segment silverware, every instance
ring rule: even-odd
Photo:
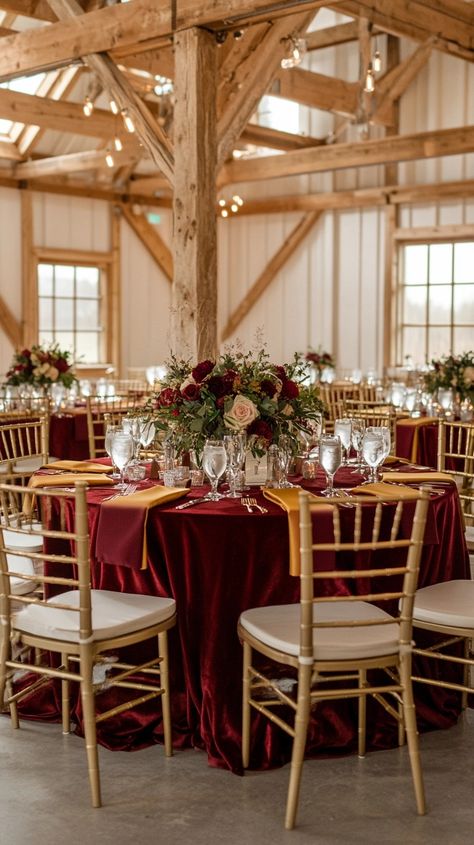
[[[190,500],[176,506],[175,510],[180,510],[188,508],[198,504],[209,500],[209,496],[204,496],[194,499]]]
[[[256,508],[262,513],[267,513],[268,509],[258,504],[256,499],[253,497],[241,497],[241,504],[246,507],[249,513],[253,512],[252,508]]]
[[[123,496],[127,496],[135,492],[137,488],[137,484],[129,483],[123,491],[118,491],[111,495],[102,499],[102,502],[112,501],[113,500],[119,498]]]

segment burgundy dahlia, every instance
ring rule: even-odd
[[[200,383],[211,373],[215,365],[215,363],[207,359],[197,364],[193,369],[191,374],[196,383]]]
[[[295,381],[288,379],[283,382],[281,393],[281,397],[288,399],[293,399],[298,397],[299,393],[299,388]]]
[[[181,395],[189,401],[193,401],[199,398],[200,392],[200,386],[190,381],[181,391]]]
[[[158,407],[169,407],[175,403],[179,396],[178,391],[172,388],[164,388],[160,393],[157,400]]]
[[[263,420],[257,419],[252,422],[248,428],[247,433],[250,435],[254,435],[258,438],[265,441],[270,444],[273,438],[273,432],[269,424]]]

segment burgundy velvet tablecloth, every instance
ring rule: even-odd
[[[415,418],[412,425],[407,424],[405,420],[403,425],[397,425],[396,430],[396,453],[398,457],[411,461],[413,460],[412,449],[416,429],[418,429],[418,442],[416,452],[415,463],[419,465],[435,468],[437,467],[438,429],[438,422],[433,422],[426,425],[417,425],[417,421]]]
[[[259,489],[251,492],[269,511],[264,514],[248,514],[239,501],[226,499],[179,511],[173,501],[150,511],[148,521],[148,569],[139,571],[130,567],[99,564],[94,558],[100,501],[108,493],[97,488],[89,491],[93,587],[158,595],[171,595],[177,600],[178,626],[170,632],[171,698],[174,743],[176,747],[194,746],[207,752],[209,764],[241,773],[241,701],[242,651],[236,631],[239,614],[249,607],[298,601],[300,579],[289,576],[287,516],[278,506],[264,499]],[[430,510],[430,524],[421,564],[420,585],[470,576],[456,489],[451,488],[439,495],[433,494]],[[355,751],[357,740],[356,700],[320,703],[311,721],[307,750],[308,755]],[[162,740],[161,713],[155,701],[98,726],[99,741],[110,748],[131,749]],[[258,715],[253,716],[251,768],[266,768],[284,763],[290,758],[291,738]],[[453,725],[459,712],[459,697],[451,692],[422,686],[416,690],[419,728],[423,730]],[[389,748],[397,744],[396,722],[374,701],[368,703],[368,748]],[[44,691],[22,705],[22,712],[33,718],[59,718],[60,693],[54,702]],[[356,484],[358,478],[340,470],[335,481],[341,485]],[[291,670],[275,666],[275,674],[291,677]],[[77,697],[72,718],[81,723]],[[102,703],[98,698],[98,709],[108,706],[115,691]],[[320,475],[310,486],[321,489],[323,480]],[[189,495],[200,495],[199,489]]]
[[[81,408],[62,414],[52,414],[50,419],[49,436],[49,454],[59,459],[84,460],[90,458],[88,439],[86,410]]]

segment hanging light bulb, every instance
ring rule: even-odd
[[[92,114],[94,109],[94,105],[92,101],[88,95],[84,98],[83,109],[84,115],[89,118]]]
[[[373,71],[378,74],[381,70],[382,66],[382,62],[380,53],[378,49],[376,49],[373,59]]]
[[[229,217],[228,216],[228,210],[226,208],[222,208],[221,212],[220,212],[222,217],[225,218]]]
[[[109,103],[110,107],[111,110],[114,115],[117,115],[119,112],[119,108],[117,104],[114,99],[111,99]]]
[[[239,207],[236,203],[232,203],[231,206],[231,210],[233,213],[237,213],[239,209]]]
[[[114,166],[114,158],[111,152],[107,151],[105,158],[106,163],[109,168],[115,167]]]
[[[114,146],[116,151],[118,152],[122,151],[123,147],[123,145],[121,139],[117,136],[115,136],[114,141]]]
[[[126,130],[130,133],[134,133],[135,131],[135,127],[134,123],[132,119],[126,110],[124,109],[121,113],[124,123]]]
[[[234,195],[233,194],[232,199],[238,206],[242,206],[244,203],[243,199],[238,195]]]
[[[301,62],[304,55],[307,49],[307,45],[305,39],[299,38],[295,35],[291,35],[288,39],[284,39],[287,41],[286,56],[281,61],[281,67],[284,69],[292,68],[298,66]]]
[[[364,87],[364,91],[368,93],[373,93],[375,89],[375,85],[374,74],[373,69],[371,61],[368,66],[366,74]]]
[[[226,200],[222,198],[220,199],[219,199],[218,203],[220,207],[225,207],[226,203]]]

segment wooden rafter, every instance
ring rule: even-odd
[[[221,185],[236,182],[260,180],[307,173],[322,172],[344,168],[403,161],[418,160],[470,152],[474,151],[474,125],[455,128],[353,143],[336,144],[328,146],[288,152],[283,156],[271,156],[230,162],[222,168],[219,179]]]
[[[385,115],[393,119],[393,103],[400,98],[427,62],[432,52],[434,38],[430,38],[416,49],[414,53],[398,64],[394,68],[387,72],[383,78],[377,81],[375,96],[375,108],[374,115],[380,118]]]
[[[21,325],[11,312],[7,304],[0,294],[0,327],[6,335],[15,349],[19,348],[22,342],[22,332]]]
[[[313,211],[304,215],[266,266],[239,305],[231,315],[222,332],[222,341],[228,339],[235,331],[241,322],[272,282],[277,274],[293,254],[320,217],[321,212]]]
[[[17,161],[21,160],[21,155],[17,147],[13,142],[0,140],[0,159],[6,159],[12,161]]]
[[[165,275],[170,283],[173,279],[173,261],[171,253],[168,247],[162,239],[154,226],[152,226],[143,214],[135,214],[132,208],[122,203],[120,207],[125,219],[149,253]]]
[[[319,146],[325,143],[325,139],[321,139],[282,131],[271,128],[249,123],[240,136],[239,141],[246,144],[253,144],[257,146],[272,148],[282,150],[303,149],[301,148]]]
[[[22,162],[15,167],[15,176],[20,179],[35,179],[54,176],[65,175],[72,173],[107,168],[105,158],[106,150],[93,150],[40,159],[34,161]],[[135,151],[124,150],[120,152],[113,152],[116,167],[135,159]]]
[[[357,40],[359,35],[357,21],[351,21],[346,23],[336,25],[322,29],[312,31],[305,36],[307,50],[311,51],[351,42]]]

